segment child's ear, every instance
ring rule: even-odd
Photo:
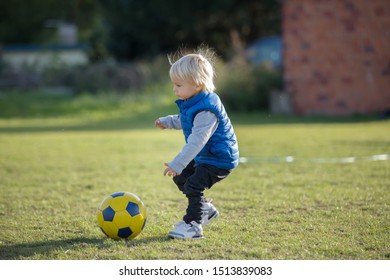
[[[197,86],[196,84],[196,89],[197,91],[201,91],[202,90],[204,85],[202,84],[198,84]]]

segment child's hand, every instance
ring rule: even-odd
[[[165,129],[166,127],[162,125],[160,120],[158,118],[155,122],[155,126],[160,128],[161,129]]]
[[[167,163],[163,164],[167,167],[164,171],[164,176],[169,175],[167,176],[172,176],[174,177],[178,175],[172,168],[171,169]]]

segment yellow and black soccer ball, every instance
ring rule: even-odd
[[[144,204],[138,196],[129,192],[116,192],[104,198],[98,209],[97,218],[99,227],[106,236],[116,240],[125,239],[132,239],[138,236],[144,228],[147,218],[147,213]]]

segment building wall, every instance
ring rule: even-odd
[[[380,113],[390,109],[390,0],[284,0],[283,5],[284,74],[286,90],[291,96],[293,109],[296,114],[303,115],[343,115]]]

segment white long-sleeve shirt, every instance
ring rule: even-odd
[[[181,151],[172,161],[168,163],[169,167],[173,169],[179,175],[185,167],[190,163],[203,148],[213,134],[216,130],[218,125],[218,120],[217,116],[213,113],[209,111],[202,111],[197,114],[194,119],[193,125],[192,132],[187,138],[187,142],[184,146]],[[172,129],[182,129],[181,124],[180,115],[170,115],[165,117],[159,118],[161,124],[167,128]]]

